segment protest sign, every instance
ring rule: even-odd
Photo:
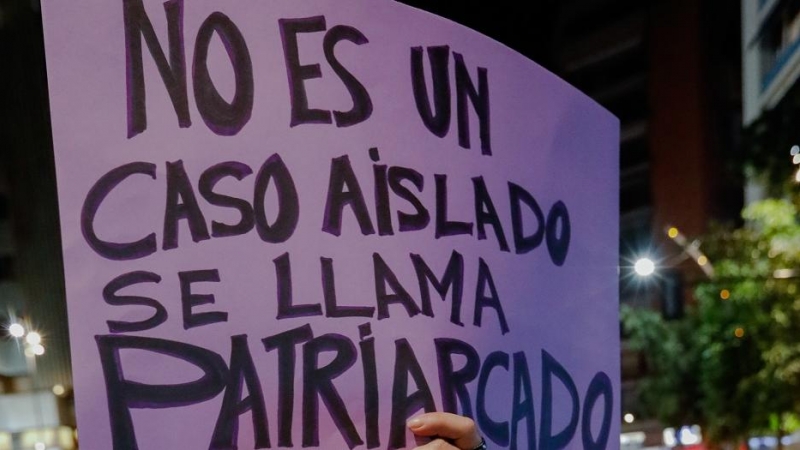
[[[608,112],[525,57],[471,30],[401,4],[360,0],[321,1],[92,0],[81,3],[45,0],[43,9],[77,413],[83,449],[259,448],[413,448],[405,420],[423,411],[447,410],[473,417],[492,448],[616,448],[619,444],[619,347],[617,306],[618,178],[618,122]]]

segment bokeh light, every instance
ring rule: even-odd
[[[655,269],[655,263],[650,259],[645,257],[637,260],[634,265],[634,271],[640,276],[648,276],[654,273]]]
[[[24,336],[25,332],[24,326],[18,323],[13,323],[8,327],[8,331],[11,336],[15,338],[19,338],[23,336]]]
[[[32,346],[35,346],[41,343],[42,339],[40,334],[38,332],[32,331],[26,335],[26,342]]]

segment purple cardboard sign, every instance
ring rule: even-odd
[[[95,0],[78,3],[46,0],[43,5],[78,421],[83,449],[321,448],[413,448],[405,421],[425,410],[451,410],[474,417],[491,448],[617,448],[619,428],[619,348],[617,304],[618,174],[618,121],[574,89],[519,54],[464,27],[396,3],[359,0],[187,1]]]

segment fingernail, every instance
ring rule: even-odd
[[[415,429],[421,427],[423,423],[421,419],[417,418],[413,418],[407,422],[407,426],[412,429]]]

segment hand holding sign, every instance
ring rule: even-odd
[[[475,423],[470,418],[447,413],[436,412],[423,414],[412,419],[408,422],[408,428],[418,436],[433,437],[440,438],[435,441],[414,449],[416,450],[451,449],[473,450],[480,446],[482,440],[479,435]],[[444,442],[441,438],[448,439]]]

